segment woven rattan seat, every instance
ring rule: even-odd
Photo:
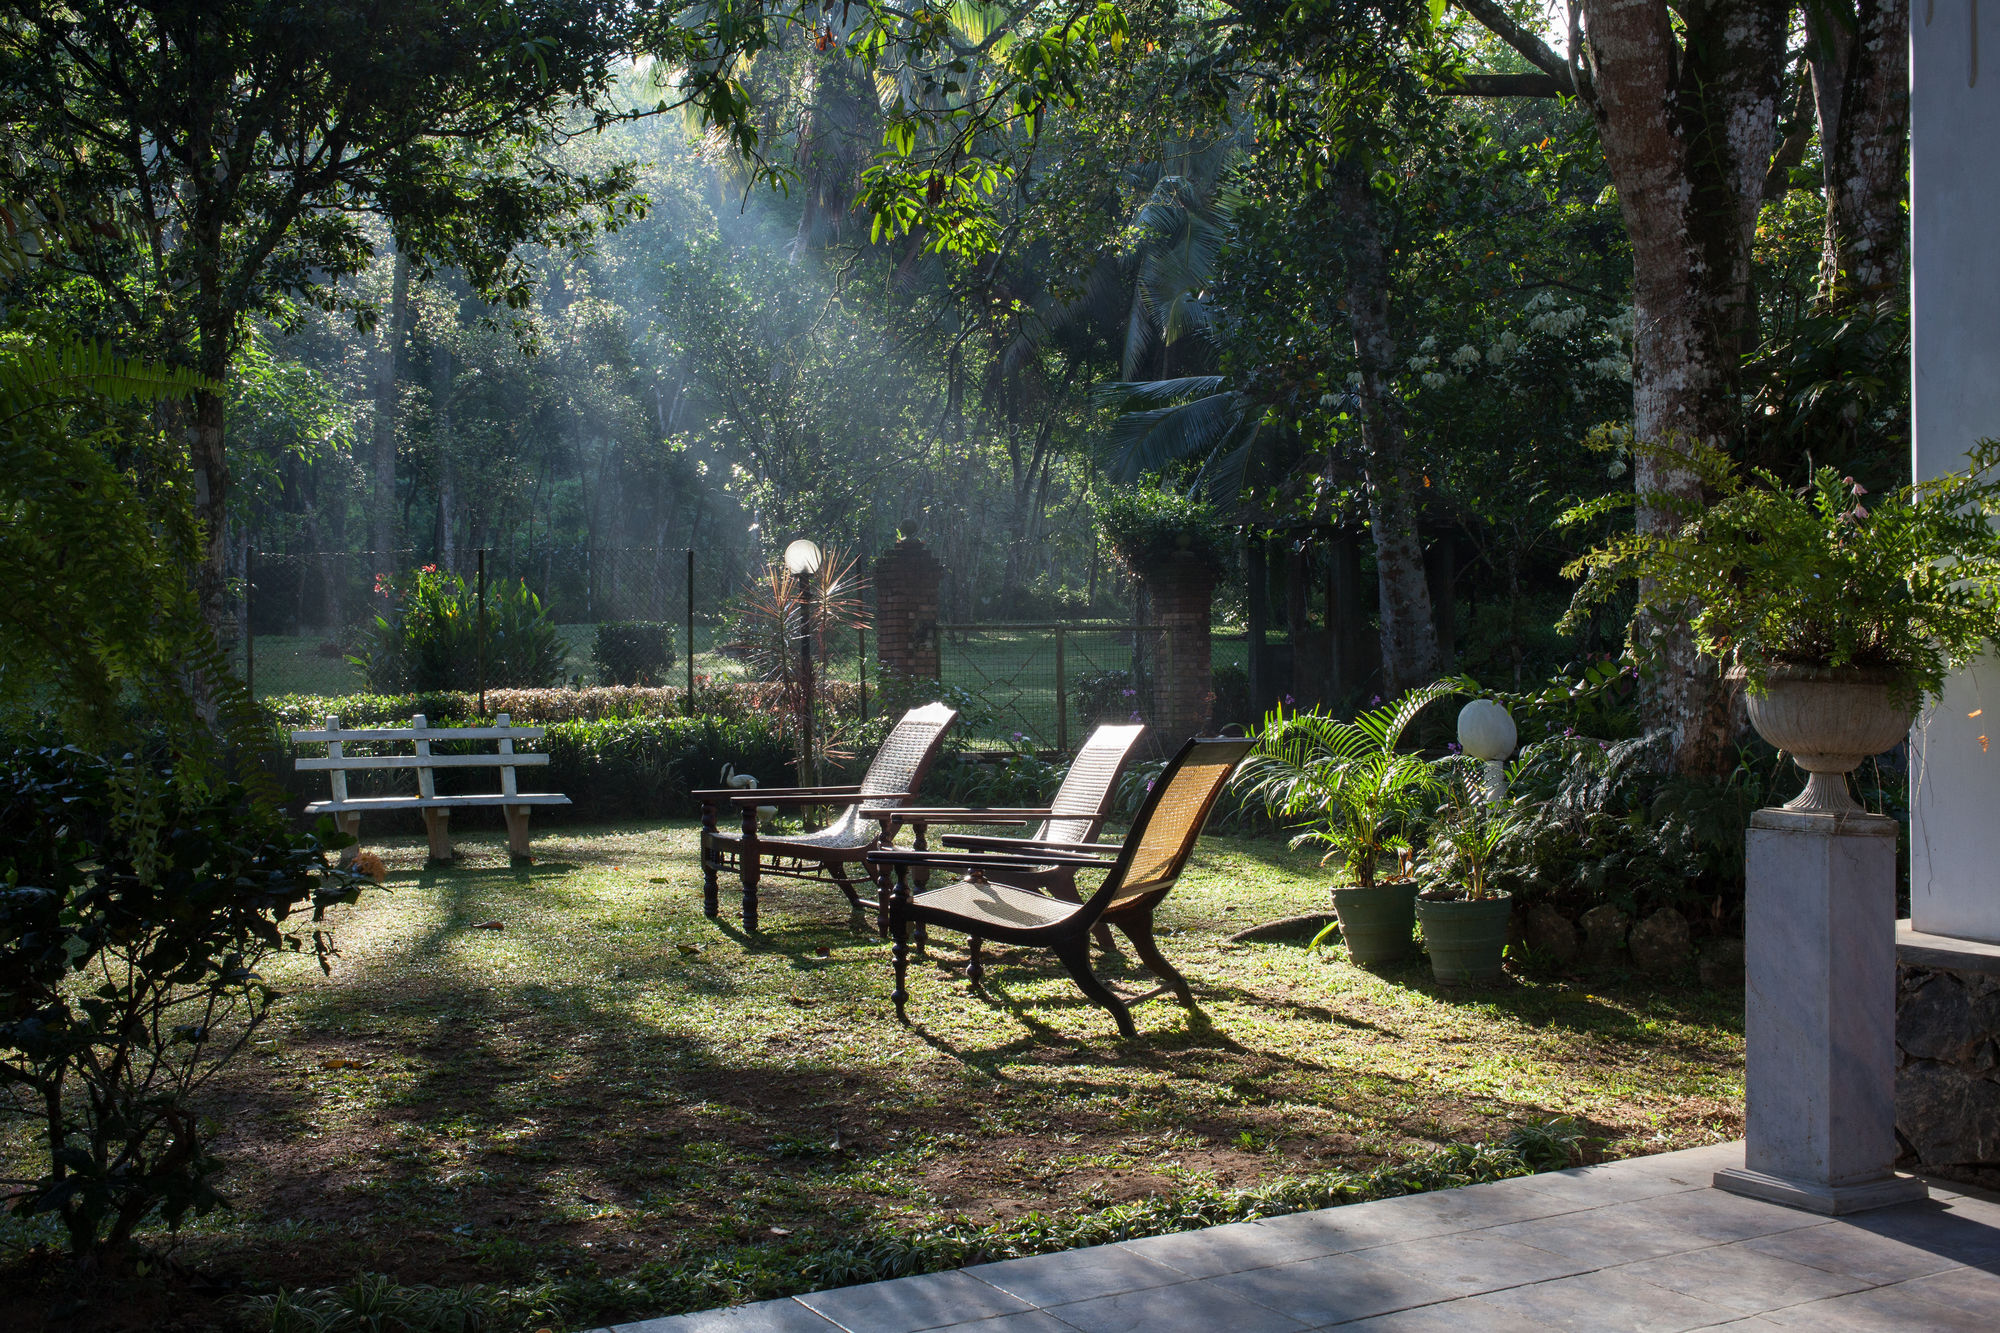
[[[1144,724],[1100,725],[1079,750],[1047,808],[993,808],[897,807],[892,815],[914,828],[917,848],[925,847],[927,830],[932,825],[1035,825],[1025,836],[950,835],[941,840],[946,847],[991,851],[1074,850],[1092,846],[1114,804],[1118,782],[1145,730]],[[1074,865],[1044,864],[1009,872],[1008,882],[1016,887],[1035,888],[1069,902],[1080,902]],[[1096,932],[1099,943],[1109,950],[1113,946],[1108,927],[1100,926]],[[861,813],[868,816],[872,809],[863,806]]]
[[[1125,933],[1142,963],[1184,1002],[1193,1004],[1192,988],[1159,951],[1153,932],[1153,912],[1179,879],[1223,786],[1255,743],[1243,739],[1188,740],[1157,779],[1116,857],[1105,851],[1057,851],[1034,847],[1009,852],[927,851],[881,847],[868,852],[868,864],[892,872],[895,883],[888,902],[898,1017],[907,1021],[907,964],[912,927],[956,930],[970,936],[968,974],[976,986],[983,979],[979,948],[983,938],[1052,949],[1085,995],[1111,1012],[1123,1036],[1137,1035],[1127,1001],[1101,982],[1091,970],[1087,940],[1093,927],[1104,922]],[[1079,906],[1044,898],[1045,909],[1031,908],[1036,894],[1013,883],[1013,877],[1045,863],[1104,872],[1104,882]],[[936,889],[912,891],[911,874],[926,870],[964,871],[966,878]]]
[[[893,816],[863,818],[859,812],[864,805],[887,811],[909,800],[924,780],[956,712],[940,702],[909,710],[892,728],[857,787],[718,789],[694,793],[703,803],[702,860],[704,879],[704,910],[711,918],[719,914],[719,875],[725,870],[736,870],[741,880],[744,930],[757,930],[759,883],[767,876],[838,885],[855,912],[880,904],[878,899],[863,900],[856,889],[855,879],[867,873],[863,859],[867,850],[892,841],[899,823]],[[838,806],[842,812],[831,825],[795,837],[765,838],[757,826],[757,806]],[[725,808],[741,812],[741,834],[723,833],[717,815]]]

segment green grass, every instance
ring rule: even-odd
[[[531,867],[508,866],[498,833],[460,830],[462,864],[428,869],[415,834],[379,843],[393,874],[337,924],[341,957],[330,979],[290,958],[272,969],[290,996],[214,1103],[238,1209],[182,1233],[180,1263],[290,1288],[340,1286],[372,1271],[407,1284],[504,1289],[513,1309],[563,1312],[574,1327],[661,1313],[672,1304],[779,1292],[855,1237],[917,1237],[951,1226],[1035,1231],[1034,1213],[1084,1219],[1156,1199],[1211,1199],[1258,1190],[1333,1172],[1366,1173],[1449,1144],[1486,1140],[1555,1116],[1573,1116],[1610,1156],[1687,1147],[1736,1135],[1742,1112],[1740,997],[1622,977],[1513,976],[1498,988],[1454,994],[1434,986],[1423,962],[1373,973],[1298,944],[1230,944],[1238,927],[1324,905],[1325,875],[1275,842],[1211,837],[1162,915],[1165,947],[1195,983],[1199,1012],[1158,1000],[1137,1010],[1142,1039],[1125,1043],[1046,958],[992,949],[986,997],[969,990],[956,941],[941,940],[912,971],[911,1027],[894,1022],[886,946],[857,932],[833,890],[782,886],[765,895],[762,937],[702,917],[690,824],[547,830]],[[1116,984],[1140,989],[1144,974],[1113,959],[1101,969]]]

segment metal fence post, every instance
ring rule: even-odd
[[[1059,753],[1068,754],[1068,740],[1066,694],[1066,669],[1064,628],[1057,626],[1054,637],[1056,700],[1056,747]]]
[[[868,702],[866,669],[867,631],[865,626],[857,626],[857,677],[859,689],[859,709],[861,722],[865,724],[868,719]]]
[[[477,552],[477,607],[478,611],[477,668],[477,682],[479,698],[479,713],[483,717],[486,711],[486,662],[488,626],[486,575],[486,548],[480,548]]]
[[[684,697],[685,712],[691,717],[695,711],[694,672],[694,609],[695,553],[694,548],[686,548],[685,615],[686,619],[685,668],[686,685]]]

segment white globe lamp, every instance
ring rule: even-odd
[[[1491,700],[1479,699],[1469,703],[1461,710],[1458,720],[1458,736],[1461,749],[1468,756],[1484,761],[1486,790],[1489,802],[1496,804],[1506,799],[1505,761],[1514,752],[1518,739],[1517,727],[1509,712],[1501,705]]]

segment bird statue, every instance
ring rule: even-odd
[[[732,764],[724,764],[721,773],[721,781],[724,786],[738,790],[756,790],[760,784],[754,775],[747,773],[737,773]],[[756,809],[757,816],[762,821],[768,821],[777,815],[777,807],[770,805],[759,805]]]

